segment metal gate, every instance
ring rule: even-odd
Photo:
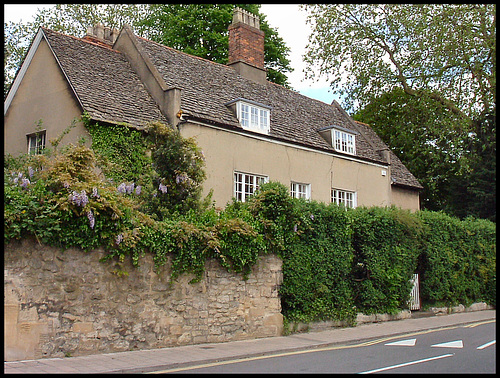
[[[410,298],[408,302],[409,309],[412,310],[420,310],[421,308],[420,302],[419,285],[419,274],[413,274],[413,278],[411,280],[413,287],[410,294]]]

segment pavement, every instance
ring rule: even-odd
[[[381,338],[387,338],[414,332],[450,327],[465,324],[492,320],[496,320],[496,310],[484,310],[480,311],[455,313],[446,315],[435,315],[431,313],[413,312],[410,319],[364,324],[355,327],[337,328],[322,331],[294,334],[287,336],[274,337],[219,343],[210,343],[148,350],[121,352],[73,357],[61,358],[50,358],[9,362],[4,362],[4,374],[20,373],[59,374],[70,373],[92,374],[115,373],[152,373],[156,371],[173,370],[184,367],[230,360],[235,359],[241,359],[265,355],[300,351],[340,344],[349,344]]]

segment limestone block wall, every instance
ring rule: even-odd
[[[122,266],[130,274],[120,277],[111,272],[116,269],[116,262],[99,262],[105,252],[98,250],[86,253],[78,249],[63,250],[38,244],[34,239],[5,244],[4,259],[4,339],[5,361],[84,355],[132,350],[148,349],[182,345],[248,339],[282,335],[283,325],[278,288],[282,281],[281,260],[274,255],[261,256],[246,281],[238,274],[228,272],[214,260],[208,261],[203,279],[198,283],[189,283],[193,276],[183,275],[170,284],[169,263],[161,274],[155,274],[152,258],[146,254],[138,268],[126,262]]]

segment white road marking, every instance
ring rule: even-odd
[[[416,342],[416,338],[412,339],[405,340],[399,341],[398,341],[385,344],[383,345],[390,346],[415,346]]]
[[[420,360],[413,361],[396,365],[381,368],[364,372],[358,373],[361,374],[368,374],[375,373],[383,371],[397,368],[416,364],[430,361],[444,358],[453,356],[455,354],[447,354],[443,355]]]
[[[496,340],[492,340],[494,341],[491,341],[476,348],[476,349],[480,350],[485,349],[485,348],[490,346],[496,343]]]
[[[438,347],[457,348],[463,348],[463,344],[462,340],[456,340],[458,341],[454,341],[437,344],[430,346],[433,347]]]

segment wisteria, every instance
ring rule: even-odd
[[[167,193],[167,186],[162,184],[161,182],[159,185],[159,190],[163,193]]]
[[[28,168],[28,173],[30,178],[32,178],[34,174],[34,171],[32,167],[30,165]]]
[[[22,178],[21,183],[21,185],[20,183],[21,187],[26,189],[29,184],[30,184],[30,180],[26,178]]]
[[[141,191],[141,186],[139,185],[138,184],[135,190],[135,194],[137,195],[140,195]]]
[[[85,190],[82,190],[79,194],[77,191],[73,191],[71,195],[69,197],[69,201],[78,206],[84,207],[89,201]]]
[[[121,234],[117,235],[117,236],[115,241],[117,245],[119,245],[123,239],[123,236],[124,235]]]
[[[87,216],[89,220],[89,222],[91,229],[93,229],[95,224],[95,219],[93,214],[92,211],[89,210],[87,213]]]
[[[98,194],[98,190],[95,186],[92,191],[92,197],[96,198],[100,198],[100,195]]]
[[[134,188],[136,189],[135,192],[136,194],[140,194],[140,188],[138,193],[137,191],[137,188],[135,188],[135,184],[133,183],[128,184],[124,182],[125,183],[121,183],[117,188],[118,192],[124,194],[130,194],[134,193]],[[139,186],[138,186],[139,188],[141,187]]]
[[[179,175],[176,176],[176,183],[179,184],[187,181],[189,178],[186,173],[185,174],[184,172]]]

